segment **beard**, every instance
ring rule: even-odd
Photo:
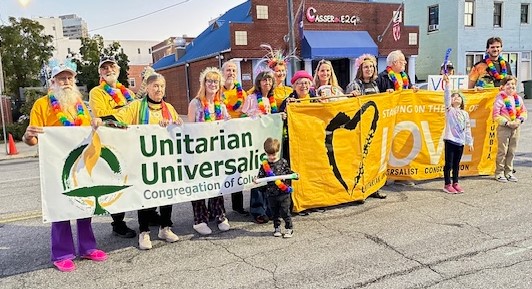
[[[81,101],[82,96],[77,86],[70,86],[66,87],[66,86],[61,87],[57,86],[53,88],[53,94],[58,101],[64,113],[66,113],[72,108],[76,110],[75,104]]]
[[[112,73],[110,73],[110,74],[102,76],[102,77],[108,85],[109,84],[113,84],[117,82],[117,80],[118,76],[116,74]]]

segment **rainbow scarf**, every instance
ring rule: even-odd
[[[209,104],[206,98],[202,99],[204,100],[201,100],[203,108],[203,118],[199,121],[203,122],[206,122],[213,121],[211,114],[209,110]],[[214,98],[214,100],[215,120],[221,120],[224,118],[222,114],[220,97],[218,93],[217,93]]]
[[[499,54],[498,60],[501,66],[501,73],[498,72],[495,66],[490,58],[488,54],[485,54],[484,60],[488,66],[489,72],[489,74],[493,76],[495,79],[500,80],[507,76],[507,67],[506,62],[503,57]]]
[[[244,99],[243,94],[243,90],[241,84],[237,82],[235,82],[236,93],[237,99],[234,105],[229,104],[228,102],[228,98],[225,98],[224,103],[229,111],[234,111],[238,109],[242,104]]]
[[[48,94],[49,99],[52,107],[52,109],[63,126],[78,126],[82,125],[84,116],[84,110],[80,100],[77,101],[76,106],[77,115],[73,122],[72,123],[69,119],[68,121],[68,116],[64,113],[59,102],[50,90]]]
[[[149,106],[147,99],[148,95],[141,100],[141,104],[139,118],[139,124],[149,124],[150,115],[150,111]],[[172,117],[167,105],[166,104],[164,100],[163,101],[162,99],[161,104],[163,119],[168,120],[172,120]]]
[[[280,190],[286,193],[290,193],[293,192],[293,188],[292,187],[287,185],[280,180],[275,180],[275,183]],[[275,176],[267,160],[267,158],[263,158],[262,163],[263,168],[265,172],[268,177],[272,177]]]
[[[515,106],[515,110],[511,102],[510,97],[503,91],[501,91],[504,103],[510,117],[511,121],[514,121],[516,118],[519,119],[521,114],[521,103],[520,103],[518,94],[514,92],[513,94]]]
[[[122,100],[120,97],[113,88],[108,85],[105,80],[102,79],[100,82],[100,86],[112,97],[116,104],[121,104]],[[133,101],[133,99],[130,94],[126,87],[121,84],[121,83],[117,81],[116,86],[120,91],[126,101],[126,103]]]
[[[403,89],[408,89],[409,85],[408,77],[406,73],[403,70],[400,74],[402,79],[403,85],[402,87],[400,86],[397,78],[395,73],[389,65],[388,67],[387,65],[386,70],[391,81],[393,82],[395,91],[399,91]]]

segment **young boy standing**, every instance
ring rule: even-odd
[[[268,182],[264,190],[266,196],[267,196],[271,212],[273,216],[274,230],[274,236],[277,237],[291,238],[293,235],[293,227],[290,210],[292,187],[290,178],[285,180],[277,180],[274,182]],[[279,139],[267,138],[264,144],[264,149],[267,155],[267,159],[263,159],[262,165],[259,171],[258,178],[278,176],[294,173],[289,166],[287,161],[279,156],[280,148],[280,143]],[[283,236],[280,228],[281,222],[280,217],[282,217],[285,223],[285,228],[286,230]]]

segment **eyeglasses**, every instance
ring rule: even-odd
[[[208,84],[211,84],[218,85],[220,81],[218,80],[211,79],[207,79],[204,81]]]
[[[310,82],[306,81],[302,81],[300,82],[296,82],[295,85],[299,86],[303,86],[307,85],[305,86],[310,86]]]

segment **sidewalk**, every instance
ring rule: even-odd
[[[33,146],[29,146],[22,142],[17,142],[15,143],[18,153],[14,155],[8,155],[6,152],[6,146],[4,143],[0,143],[0,161],[7,160],[16,159],[27,158],[31,158],[38,157],[38,145]]]

